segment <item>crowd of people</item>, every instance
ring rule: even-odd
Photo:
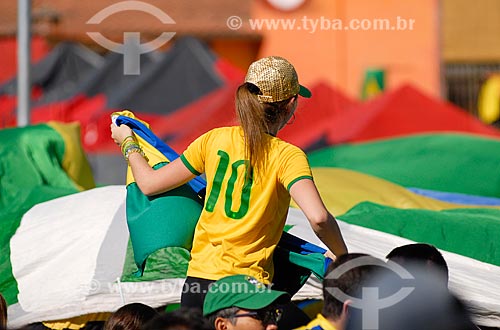
[[[235,106],[240,125],[214,129],[197,138],[178,158],[155,171],[130,126],[111,124],[112,139],[119,145],[140,190],[149,197],[177,188],[200,174],[205,174],[207,185],[204,206],[196,227],[180,309],[165,313],[139,303],[125,305],[112,314],[103,326],[105,330],[173,329],[190,330],[298,329],[302,330],[385,329],[475,329],[463,304],[447,290],[447,265],[437,249],[425,244],[400,247],[391,252],[386,261],[362,253],[349,253],[335,217],[326,208],[316,187],[306,155],[301,149],[276,137],[278,132],[293,118],[299,97],[311,97],[311,92],[299,83],[295,67],[284,58],[273,56],[258,60],[250,65],[244,82],[236,91]],[[313,231],[328,249],[324,256],[333,260],[326,271],[323,286],[323,306],[320,313],[311,318],[292,302],[289,292],[272,289],[274,272],[273,255],[283,232],[291,199],[303,211]]]
[[[438,249],[428,244],[410,244],[395,248],[387,256],[387,261],[362,253],[348,253],[341,255],[329,264],[323,284],[323,293],[322,308],[318,314],[300,325],[294,316],[287,320],[282,310],[289,304],[293,304],[290,296],[287,292],[275,290],[250,275],[232,275],[223,277],[210,285],[205,295],[202,308],[190,307],[181,307],[172,311],[165,312],[140,303],[126,304],[113,313],[106,321],[92,327],[92,329],[117,330],[258,330],[286,329],[307,330],[356,330],[367,329],[390,330],[408,329],[445,330],[474,330],[478,328],[472,321],[466,306],[453,294],[448,290],[448,270],[446,262]],[[7,317],[5,300],[0,299],[0,321],[1,329],[6,329]],[[398,297],[388,304],[387,300],[407,288],[412,289],[403,297]],[[39,324],[28,326],[24,329],[50,329]]]

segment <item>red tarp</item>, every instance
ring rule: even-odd
[[[331,125],[334,124],[337,117],[349,112],[352,107],[360,104],[359,102],[348,97],[336,89],[323,82],[321,82],[309,88],[312,93],[312,97],[308,99],[299,97],[299,104],[295,116],[295,120],[286,125],[278,134],[280,138],[307,150],[314,149],[328,145],[326,139],[330,129]]]
[[[198,136],[215,127],[236,124],[234,97],[237,86],[244,81],[244,73],[223,59],[219,58],[202,43],[193,38],[179,39],[171,50],[158,56],[141,56],[141,76],[124,76],[121,54],[110,54],[103,60],[85,61],[91,56],[81,54],[88,52],[74,46],[57,47],[44,61],[50,64],[36,69],[42,92],[33,96],[32,123],[54,120],[66,122],[77,121],[81,122],[83,143],[86,151],[96,153],[120,153],[109,137],[110,114],[114,111],[128,109],[151,124],[154,132],[180,153]],[[308,151],[334,144],[365,141],[419,133],[452,131],[499,137],[499,130],[485,124],[456,106],[427,96],[411,86],[406,86],[387,92],[372,100],[364,103],[351,99],[326,83],[320,82],[310,87],[313,95],[311,99],[300,98],[294,122],[287,125],[277,136]],[[10,93],[15,87],[12,81],[0,87],[0,124],[11,125],[14,120],[15,96]],[[72,58],[80,60],[75,67],[75,62]]]
[[[443,132],[455,132],[468,133],[496,137],[500,137],[500,131],[481,122],[472,115],[450,103],[431,98],[410,85],[405,85],[393,91],[389,91],[372,100],[352,107],[341,113],[330,121],[330,127],[328,137],[329,144],[334,144],[348,142],[357,142],[420,133]]]
[[[2,38],[0,41],[0,84],[4,83],[15,76],[17,72],[17,39],[14,37],[10,37],[8,38]],[[31,52],[32,62],[35,63],[42,59],[49,51],[49,47],[44,39],[40,37],[34,36],[32,39],[31,48]]]
[[[234,103],[235,92],[239,84],[243,81],[243,76],[240,81],[235,82],[231,85],[227,85],[222,88],[179,110],[165,119],[164,125],[158,125],[158,131],[162,126],[175,131],[179,135],[168,144],[180,153],[198,136],[213,128],[218,127],[237,124]],[[320,83],[311,87],[313,97],[309,99],[299,98],[299,103],[294,122],[287,126],[278,133],[279,137],[304,149],[308,149],[320,143],[327,134],[330,120],[350,106],[357,104],[354,100],[348,98],[341,93],[324,83]],[[197,118],[191,121],[190,118]]]

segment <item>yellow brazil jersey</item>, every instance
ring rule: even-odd
[[[290,201],[289,188],[297,181],[303,179],[312,179],[311,170],[304,152],[300,149],[275,137],[267,136],[271,145],[264,172],[260,175],[258,180],[246,180],[249,161],[245,159],[245,148],[242,127],[225,127],[212,130],[196,139],[181,156],[183,163],[195,174],[205,173],[207,181],[207,188],[205,204],[196,228],[187,276],[216,280],[228,275],[239,274],[250,275],[267,284],[271,282],[273,274],[272,254],[280,238],[285,222]]]
[[[319,314],[318,314],[316,318],[311,321],[306,325],[295,329],[296,330],[336,330],[336,329],[332,323],[326,319],[323,315]]]

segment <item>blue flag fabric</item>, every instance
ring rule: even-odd
[[[115,122],[118,126],[124,124],[128,126],[138,135],[152,146],[162,153],[170,162],[179,157],[179,155],[169,146],[159,138],[143,123],[137,119],[121,115],[115,118]],[[195,192],[199,194],[205,190],[206,186],[206,181],[199,177],[197,177],[192,180],[188,182]]]

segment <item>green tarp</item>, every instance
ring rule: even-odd
[[[0,248],[0,291],[9,304],[16,302],[18,290],[12,273],[9,242],[18,227],[23,214],[36,204],[59,197],[78,192],[78,185],[63,167],[63,163],[67,161],[67,143],[71,142],[67,137],[74,136],[79,136],[79,127],[75,125],[66,125],[55,124],[59,130],[44,124],[22,128],[16,128],[0,130]],[[73,141],[72,151],[77,152],[80,158],[83,153],[78,142]],[[90,167],[86,170],[90,174]]]
[[[418,135],[377,141],[368,143],[352,144],[330,147],[308,154],[311,167],[332,167],[347,168],[388,180],[403,186],[474,195],[500,197],[500,140],[461,134],[434,134],[430,135]]]
[[[369,202],[359,203],[343,215],[339,217],[342,221],[364,227],[373,229],[409,239],[418,242],[424,242],[432,244],[441,249],[500,266],[500,210],[479,208],[475,209],[454,209],[439,211],[420,209],[402,209],[385,206]]]

